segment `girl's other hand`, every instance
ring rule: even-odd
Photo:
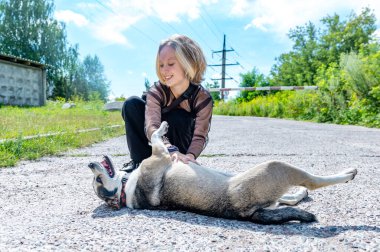
[[[199,164],[195,159],[195,157],[191,154],[186,154],[186,155],[179,152],[172,152],[171,155],[172,161],[176,162],[180,161],[186,164],[189,164],[187,163],[192,162],[199,165]]]

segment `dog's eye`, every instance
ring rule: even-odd
[[[99,175],[96,179],[97,182],[102,184],[102,181]]]

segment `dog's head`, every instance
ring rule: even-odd
[[[111,157],[105,155],[100,163],[98,162],[91,162],[88,166],[94,174],[94,178],[92,183],[95,192],[98,197],[106,202],[110,206],[114,208],[121,209],[120,197],[122,192],[122,178],[124,174],[117,172],[114,167]]]

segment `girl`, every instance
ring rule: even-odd
[[[122,114],[125,124],[127,142],[131,157],[131,161],[123,166],[122,170],[130,172],[137,168],[142,160],[152,155],[149,143],[152,134],[160,125],[162,121],[167,121],[170,127],[164,141],[172,157],[185,163],[194,162],[206,145],[212,114],[212,99],[208,91],[201,86],[201,82],[206,69],[206,61],[203,52],[196,42],[184,35],[174,35],[160,43],[156,59],[156,73],[159,79],[149,90],[146,96],[146,100],[135,96],[128,98],[123,105]]]

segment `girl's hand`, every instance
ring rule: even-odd
[[[179,152],[173,152],[172,154],[171,152],[172,161],[178,162],[179,161],[184,162],[182,163],[189,164],[187,163],[192,162],[199,165],[199,164],[195,159],[195,157],[191,154],[186,154],[186,155]]]

